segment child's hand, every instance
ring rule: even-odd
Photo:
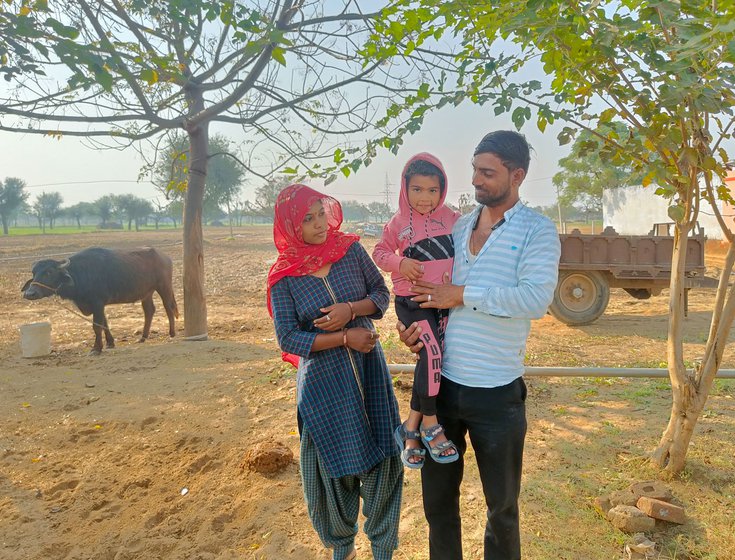
[[[400,262],[399,269],[400,274],[411,281],[417,281],[422,277],[424,269],[423,264],[415,259],[405,258]]]

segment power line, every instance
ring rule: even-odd
[[[74,181],[68,182],[50,183],[31,185],[26,185],[27,188],[49,187],[54,186],[73,185],[105,183],[131,183],[146,184],[136,180],[94,180],[92,181]]]

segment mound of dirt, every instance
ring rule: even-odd
[[[247,451],[243,460],[242,467],[262,474],[269,475],[277,473],[283,470],[291,464],[294,459],[293,452],[281,443],[270,440],[258,443],[254,447]]]

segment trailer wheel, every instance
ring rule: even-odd
[[[558,283],[554,294],[554,298],[549,308],[549,312],[557,319],[568,325],[583,325],[591,323],[601,316],[607,307],[609,300],[609,286],[606,279],[599,271],[560,271]]]
[[[649,299],[652,295],[651,289],[641,288],[624,288],[625,291],[631,296],[636,299],[642,300]]]

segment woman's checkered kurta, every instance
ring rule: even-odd
[[[314,326],[313,321],[324,314],[319,309],[337,302],[358,301],[368,296],[377,306],[378,312],[370,317],[358,317],[346,326],[372,328],[372,319],[381,319],[389,303],[389,292],[379,271],[362,246],[355,242],[342,259],[334,263],[325,279],[313,276],[287,277],[274,284],[271,291],[273,314],[278,342],[282,350],[301,357],[297,377],[299,414],[318,451],[320,459],[329,476],[336,478],[365,472],[389,456],[399,454],[392,437],[392,431],[400,422],[397,404],[381,346],[378,342],[372,351],[366,354],[342,347],[312,353],[310,349],[316,336],[326,332]]]

